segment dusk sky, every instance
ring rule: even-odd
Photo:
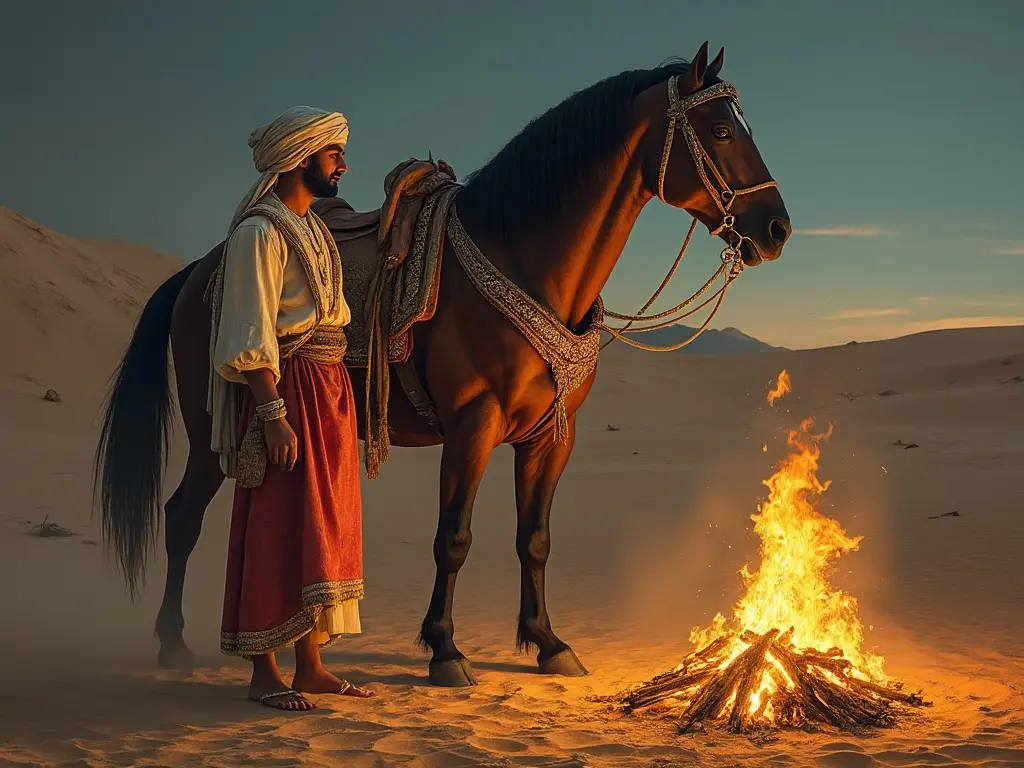
[[[5,35],[0,51],[0,202],[58,231],[84,237],[128,240],[193,261],[222,239],[233,209],[255,178],[247,134],[295,104],[343,111],[350,121],[349,171],[338,193],[362,210],[381,204],[383,176],[400,161],[432,152],[464,176],[485,162],[530,120],[577,90],[622,70],[655,66],[672,55],[690,58],[705,39],[727,50],[723,77],[736,85],[755,140],[787,203],[796,231],[781,260],[747,271],[731,290],[714,327],[732,325],[773,344],[804,348],[954,326],[1024,324],[1024,0],[937,0],[725,2],[721,3],[555,0],[545,2],[395,1],[346,10],[347,3],[226,2],[4,2]],[[642,215],[604,296],[609,308],[632,313],[659,283],[690,223],[687,214],[652,200]],[[714,270],[721,244],[700,227],[685,266],[666,293],[666,307],[690,295]]]

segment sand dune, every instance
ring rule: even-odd
[[[457,640],[478,671],[481,684],[472,690],[440,690],[426,685],[426,658],[413,643],[432,583],[438,449],[397,450],[378,481],[365,483],[366,598],[363,635],[327,653],[333,668],[379,693],[371,702],[320,700],[309,715],[281,715],[245,700],[246,666],[216,652],[230,495],[226,487],[209,508],[202,539],[192,559],[185,598],[186,636],[203,665],[191,674],[158,671],[151,628],[163,583],[163,554],[153,557],[146,596],[133,607],[103,556],[89,504],[89,473],[102,392],[144,299],[178,262],[128,244],[87,242],[54,233],[7,209],[0,209],[0,321],[17,331],[5,341],[0,373],[0,480],[4,490],[0,537],[0,765],[89,766],[125,765],[494,766],[646,766],[768,764],[843,766],[1024,765],[1023,519],[1020,504],[1024,436],[1024,327],[946,331],[838,348],[722,357],[647,355],[613,345],[602,360],[598,385],[581,415],[580,439],[555,501],[548,595],[554,625],[593,673],[580,681],[536,676],[532,659],[513,652],[519,583],[509,448],[497,450],[476,503],[473,550],[458,583]],[[842,563],[835,580],[859,598],[870,644],[886,658],[886,670],[935,702],[901,728],[864,736],[784,731],[768,742],[723,735],[676,736],[672,721],[652,716],[623,717],[590,700],[666,671],[689,651],[688,630],[729,609],[741,590],[737,570],[757,554],[749,517],[785,447],[785,432],[807,415],[836,427],[823,449],[821,477],[834,481],[823,503],[851,534],[865,535],[861,548]],[[782,367],[791,373],[795,391],[772,410],[763,402],[766,387]],[[80,535],[48,539],[27,535],[45,516]],[[178,482],[185,453],[180,426],[165,489]],[[51,386],[62,394],[60,404],[41,398]],[[960,516],[928,519],[956,509]]]
[[[182,266],[180,261],[128,243],[109,241],[87,241],[57,233],[8,208],[0,207],[0,324],[15,330],[16,338],[4,344],[4,362],[0,372],[0,387],[34,392],[26,383],[86,392],[95,391],[95,380],[104,380],[128,339],[125,330],[130,328],[153,287]]]

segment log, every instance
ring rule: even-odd
[[[751,656],[737,689],[736,698],[729,721],[729,728],[734,732],[742,732],[744,721],[748,714],[750,697],[762,679],[765,670],[769,663],[767,656],[777,635],[774,631],[765,634],[758,642],[749,649]]]
[[[750,668],[766,662],[764,658],[771,643],[778,635],[778,630],[772,629],[743,652],[724,670],[702,690],[681,717],[679,721],[679,731],[685,733],[697,720],[714,719],[727,703],[745,674]]]
[[[716,655],[721,651],[725,650],[732,640],[732,636],[727,635],[720,637],[694,654],[692,655],[696,658],[706,660]]]
[[[836,714],[830,712],[828,707],[815,695],[813,682],[807,674],[803,671],[802,666],[793,653],[787,649],[780,647],[775,649],[774,655],[795,685],[793,693],[804,713],[805,718],[813,715],[812,719],[827,722],[839,727],[843,725],[842,719]]]
[[[775,628],[761,635],[747,629],[737,638],[749,646],[726,666],[720,669],[737,637],[732,635],[719,638],[686,658],[677,670],[660,675],[630,691],[620,702],[629,713],[676,696],[685,708],[678,721],[678,732],[687,733],[698,721],[724,722],[730,731],[740,733],[757,726],[800,727],[818,723],[848,730],[859,726],[890,727],[896,723],[897,706],[930,706],[920,695],[904,693],[900,683],[884,685],[854,677],[854,664],[837,647],[824,651],[795,648],[792,643],[793,627],[783,633]],[[773,681],[773,691],[764,696],[755,711],[750,712],[750,698],[766,675]]]
[[[695,653],[690,655],[678,669],[655,677],[646,683],[635,688],[627,694],[625,705],[626,712],[632,712],[644,708],[673,697],[704,682],[714,674],[716,670],[708,661],[727,649],[732,640],[732,636],[722,636]]]
[[[647,707],[693,688],[711,678],[715,671],[713,667],[708,667],[694,673],[683,670],[677,673],[672,673],[660,680],[656,678],[649,683],[634,690],[628,697],[626,703],[626,711],[630,712]]]
[[[847,727],[851,725],[884,725],[888,720],[887,706],[864,690],[858,691],[860,680],[850,677],[843,678],[848,687],[840,686],[820,673],[806,670],[805,664],[819,664],[820,659],[805,660],[788,649],[776,649],[776,658],[796,684],[796,690],[807,712],[819,715],[814,718],[838,727]]]
[[[886,699],[904,704],[918,706],[927,704],[919,693],[906,694],[901,691],[902,683],[892,686],[884,686],[868,681],[858,680],[857,683],[863,687]]]

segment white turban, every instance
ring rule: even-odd
[[[294,169],[306,158],[326,147],[335,144],[346,145],[349,134],[348,120],[339,112],[330,112],[309,106],[297,106],[286,111],[270,123],[249,133],[248,144],[252,149],[255,168],[262,174],[239,204],[233,217],[229,233],[245,213],[273,188],[279,175]]]

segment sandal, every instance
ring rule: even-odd
[[[311,702],[300,693],[292,689],[288,689],[280,691],[269,693],[259,696],[258,703],[269,708],[278,709],[284,711],[307,711],[317,706]],[[304,703],[310,706],[304,708],[296,707],[294,708],[280,705],[268,704],[267,701],[285,696],[293,696],[297,699],[293,702],[283,702],[283,704],[296,703],[294,704]]]
[[[342,680],[342,688],[336,693],[339,695],[351,696],[361,698],[370,698],[375,696],[375,692],[371,690],[354,685],[346,680]]]

